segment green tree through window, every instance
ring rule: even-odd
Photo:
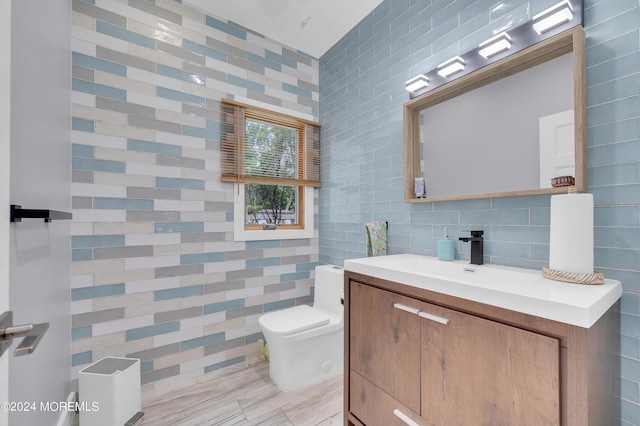
[[[296,129],[249,118],[245,122],[245,165],[247,175],[289,179],[298,177],[298,167],[299,133]],[[297,208],[299,201],[299,187],[287,185],[272,185],[248,183],[245,190],[246,225],[299,225],[299,218]]]

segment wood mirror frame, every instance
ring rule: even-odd
[[[420,164],[420,114],[422,110],[535,66],[569,53],[573,52],[574,98],[575,180],[575,191],[584,192],[587,188],[587,159],[586,146],[587,136],[586,113],[586,46],[584,29],[580,25],[543,41],[432,90],[405,103],[403,107],[404,124],[405,202],[413,203],[516,196],[567,193],[568,187],[532,189],[513,191],[426,198],[416,198],[414,191],[414,178],[423,176]]]

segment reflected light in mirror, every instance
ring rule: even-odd
[[[511,48],[511,38],[508,33],[502,32],[483,42],[479,46],[479,54],[486,59]]]
[[[428,79],[423,73],[405,82],[405,86],[406,90],[410,92],[414,92],[427,87],[428,85]]]
[[[457,56],[437,66],[439,67],[437,72],[441,77],[446,78],[456,73],[462,71],[465,67],[465,62],[461,57]]]
[[[542,34],[547,31],[573,19],[573,9],[569,0],[565,0],[557,4],[534,16],[533,19],[533,28],[538,34]]]

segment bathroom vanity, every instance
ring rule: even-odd
[[[546,280],[539,271],[490,265],[471,265],[462,261],[445,262],[429,257],[405,254],[345,261],[345,425],[506,425],[569,425],[576,426],[617,424],[619,420],[619,300],[622,291],[619,281],[606,280],[604,285],[588,286]]]

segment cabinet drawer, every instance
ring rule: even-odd
[[[425,426],[429,425],[420,416],[368,381],[351,369],[349,392],[350,412],[354,414],[363,424],[370,425],[399,426],[416,425]]]

